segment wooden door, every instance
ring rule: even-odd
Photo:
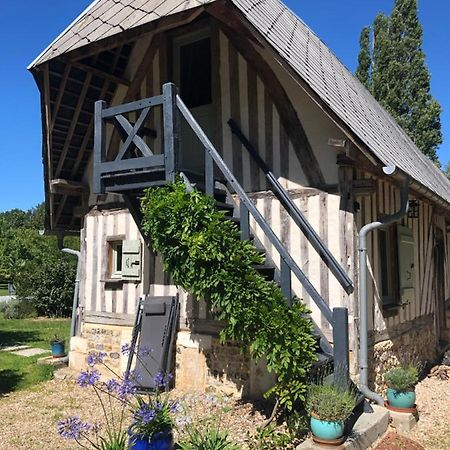
[[[211,141],[214,141],[215,125],[215,110],[212,85],[212,62],[210,30],[206,28],[173,38],[173,80],[178,87],[180,96]],[[198,139],[183,119],[181,119],[181,134],[179,166],[182,170],[204,174],[204,150]]]

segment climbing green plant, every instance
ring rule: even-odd
[[[248,351],[251,357],[258,360],[265,356],[268,369],[276,374],[276,383],[265,395],[276,395],[280,404],[290,410],[296,403],[305,401],[306,377],[315,359],[316,344],[312,334],[312,323],[306,316],[308,311],[305,305],[296,298],[290,307],[276,283],[267,281],[251,266],[265,262],[251,241],[241,241],[237,226],[224,218],[224,213],[216,209],[213,199],[196,190],[188,193],[182,181],[178,181],[163,188],[151,188],[147,190],[141,204],[143,215],[142,227],[149,240],[152,249],[163,255],[164,269],[170,273],[175,283],[198,298],[209,298],[218,318],[226,321],[227,325],[220,335],[222,341],[231,340],[240,344],[243,351]]]

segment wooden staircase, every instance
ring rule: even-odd
[[[327,339],[319,327],[314,323],[314,334],[318,347],[318,366],[334,364],[334,376],[336,381],[344,385],[349,384],[348,313],[347,308],[330,308],[310,282],[241,186],[178,95],[175,85],[169,83],[164,85],[162,95],[109,108],[102,100],[95,103],[95,123],[93,191],[98,194],[110,192],[122,194],[129,210],[139,227],[142,220],[139,200],[145,188],[159,186],[172,182],[180,172],[177,165],[179,150],[179,117],[184,118],[203,145],[205,153],[204,174],[181,173],[187,189],[197,188],[206,194],[214,197],[217,208],[225,212],[225,220],[231,220],[241,229],[241,239],[254,239],[250,227],[250,214],[280,256],[280,273],[278,282],[288,304],[292,299],[291,278],[295,275],[333,329],[333,346]],[[353,291],[352,281],[337,262],[268,168],[256,160],[268,179],[274,193],[348,294]],[[164,154],[155,156],[139,134],[151,109],[157,107],[163,108]],[[114,159],[108,156],[106,150],[106,122],[112,122],[121,129],[123,143]],[[265,258],[265,264],[255,267],[266,279],[273,280],[276,275],[276,266]],[[234,133],[240,133],[241,142],[252,154],[251,145],[242,134],[235,123],[232,127]],[[134,124],[129,123],[125,116],[131,112],[140,114]],[[239,202],[237,208],[230,201],[232,197]],[[262,247],[261,251],[265,257],[265,251]]]

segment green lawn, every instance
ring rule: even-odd
[[[9,295],[8,290],[9,289],[0,288],[0,296],[7,296]]]
[[[56,334],[65,338],[67,345],[69,340],[70,324],[70,319],[11,319],[7,320],[0,317],[0,346],[25,345],[45,349],[50,349],[49,340]],[[24,357],[12,354],[8,352],[0,352],[0,395],[15,390],[28,388],[41,381],[51,379],[53,371],[52,367],[36,364],[38,358],[46,354],[33,357]]]

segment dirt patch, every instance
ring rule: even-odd
[[[393,432],[389,432],[373,450],[425,450],[425,448],[416,442],[412,441],[412,440]]]

